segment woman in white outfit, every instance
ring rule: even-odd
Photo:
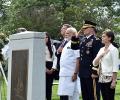
[[[57,57],[55,55],[56,50],[54,45],[52,43],[51,45],[51,40],[49,35],[47,32],[46,34],[45,40],[46,44],[46,48],[45,46],[46,50],[45,52],[46,58],[46,100],[52,100],[52,96],[51,98],[52,94],[52,89],[54,74],[55,69],[56,71]]]
[[[72,50],[71,47],[71,38],[73,35],[77,35],[77,32],[75,28],[69,28],[66,30],[65,37],[67,41],[67,43],[63,49],[62,52],[60,60],[60,68],[59,79],[58,94],[60,96],[60,100],[79,100],[79,96],[81,91],[79,90],[81,90],[80,87],[80,82],[79,78],[77,74],[79,69],[78,70],[79,66],[79,60],[80,54],[79,50]]]
[[[119,53],[118,50],[113,43],[114,39],[114,33],[110,31],[105,31],[104,33],[103,31],[102,39],[102,43],[106,45],[100,49],[96,57],[93,61],[93,65],[96,66],[99,64],[99,79],[101,91],[103,99],[104,100],[114,100],[115,90],[117,78],[118,66]]]

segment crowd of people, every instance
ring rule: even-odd
[[[68,24],[64,24],[61,28],[61,35],[63,36],[63,40],[61,42],[56,48],[55,56],[57,57],[56,67],[54,66],[49,70],[53,74],[55,70],[59,69],[59,76],[58,95],[60,96],[60,100],[79,100],[80,95],[82,95],[82,100],[100,100],[101,94],[103,99],[104,100],[114,100],[115,94],[115,89],[117,81],[117,74],[119,67],[119,61],[118,63],[119,58],[119,54],[118,47],[114,42],[115,37],[113,32],[110,30],[106,30],[102,33],[101,38],[101,39],[97,37],[96,32],[97,34],[96,28],[96,24],[90,21],[85,21],[84,25],[82,27],[79,32],[73,27],[72,26]],[[50,97],[50,98],[46,100],[51,100],[51,98],[52,90],[50,89],[50,95],[45,95]],[[49,89],[45,91],[49,92]],[[47,70],[46,68],[46,73],[48,73]],[[50,49],[49,52],[50,54]],[[53,78],[52,81],[53,83]]]
[[[110,30],[106,30],[102,33],[101,38],[101,39],[97,37],[96,32],[97,34],[96,27],[96,23],[89,21],[86,20],[79,32],[77,32],[76,28],[68,24],[64,24],[61,28],[61,34],[63,38],[63,40],[55,47],[51,40],[49,33],[45,32],[45,41],[46,45],[45,45],[46,69],[46,100],[52,100],[52,87],[54,79],[55,74],[59,69],[59,80],[58,91],[57,95],[61,96],[60,97],[60,100],[79,100],[79,98],[82,94],[82,100],[100,100],[101,94],[103,99],[104,100],[114,100],[115,94],[115,89],[117,81],[117,75],[119,67],[119,61],[118,63],[119,58],[119,54],[118,47],[114,42],[115,37],[113,32]],[[26,31],[26,28],[21,30]],[[0,51],[2,55],[2,53],[4,52]]]

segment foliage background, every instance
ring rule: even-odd
[[[71,24],[73,26],[79,31],[81,27],[83,24],[83,20],[86,19],[93,21],[97,23],[98,34],[99,36],[101,32],[107,28],[111,29],[112,30],[117,34],[120,34],[120,0],[0,0],[0,34],[3,33],[8,36],[15,33],[17,28],[21,27],[25,27],[27,30],[34,31],[47,31],[50,33],[51,33],[52,38],[57,39],[59,38],[59,34],[61,25],[65,23]],[[114,100],[120,100],[120,89],[119,84],[120,86],[120,81],[119,79],[117,86],[116,99]],[[57,98],[53,100],[58,100],[58,97],[56,94],[57,87],[53,87],[54,89],[54,98]],[[6,98],[6,89],[2,88],[4,92],[2,93],[5,93],[3,97]],[[7,99],[3,99],[1,100],[5,100]],[[1,39],[0,42],[1,44]]]
[[[98,25],[97,30],[98,28],[98,34],[100,34],[104,29],[108,28],[114,31],[119,34],[120,30],[120,0],[1,0],[0,3],[0,32],[2,32],[8,35],[11,34],[15,33],[16,29],[20,27],[24,27],[28,30],[37,31],[47,31],[50,33],[51,33],[52,38],[58,38],[61,25],[64,23],[68,23],[75,27],[79,32],[79,30],[83,24],[83,20],[86,19],[91,20],[97,23]]]

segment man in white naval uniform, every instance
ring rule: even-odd
[[[60,60],[60,68],[59,79],[58,94],[60,96],[60,100],[79,100],[79,96],[81,92],[80,89],[81,91],[80,87],[80,83],[78,75],[79,67],[79,60],[80,54],[79,50],[72,50],[71,47],[71,37],[75,35],[77,35],[77,31],[76,29],[71,27],[72,28],[68,28],[66,31],[65,36],[68,42],[67,43],[63,49],[62,52]]]

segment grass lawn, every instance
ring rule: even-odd
[[[120,80],[118,80],[117,83],[116,89],[115,100],[120,100]],[[58,85],[53,85],[53,89],[52,100],[60,100],[59,97],[58,95],[57,97],[57,91]],[[118,77],[120,78],[120,73],[119,71]],[[81,96],[80,99],[81,100],[82,100]],[[101,98],[101,100],[102,100],[102,99]]]
[[[7,95],[6,90],[6,86],[4,80],[2,83],[1,92],[2,90],[1,97],[2,95],[1,100],[7,100],[6,93]],[[57,96],[57,93],[58,85],[53,85],[53,89],[52,100],[59,100],[59,96]],[[118,80],[116,89],[115,100],[120,100],[120,80]],[[120,70],[118,76],[120,79]],[[81,100],[82,100],[81,96],[80,99]],[[56,80],[56,82],[57,82],[57,81]],[[102,100],[102,99],[101,98],[101,100]]]

